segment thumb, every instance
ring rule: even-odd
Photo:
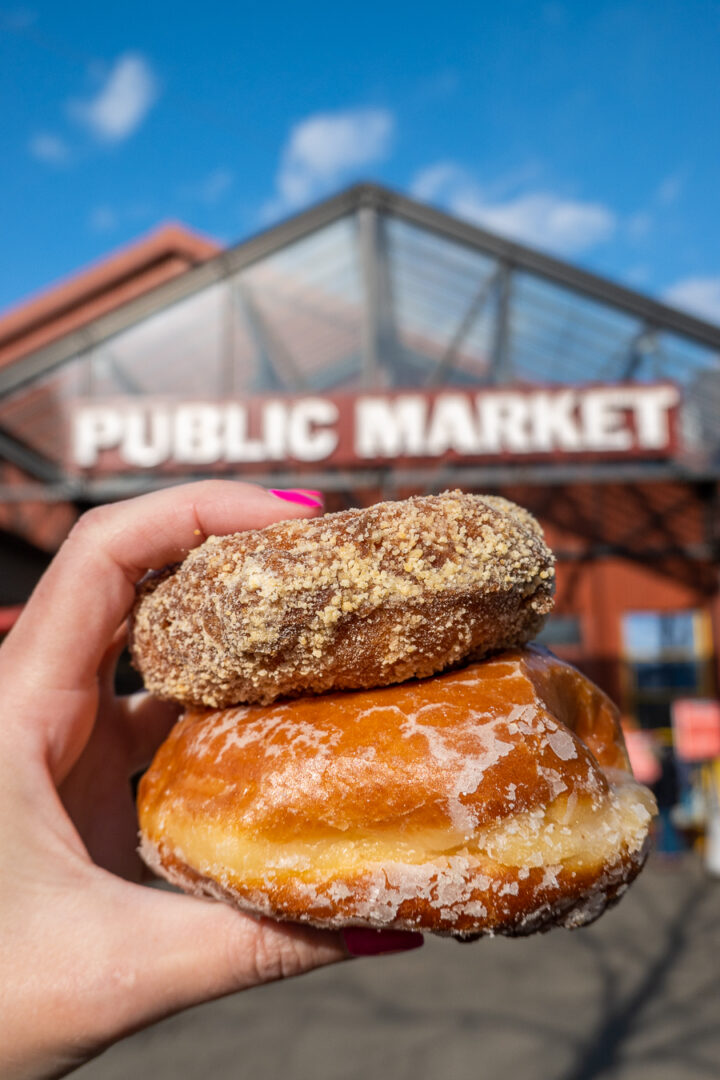
[[[126,1035],[191,1006],[262,983],[299,974],[356,955],[372,955],[418,947],[423,937],[413,933],[361,931],[332,932],[253,918],[223,904],[129,884],[95,867],[79,889],[75,878],[71,888],[54,892],[55,925],[49,941],[39,930],[47,929],[47,911],[33,921],[32,932],[20,945],[18,955],[26,958],[10,970],[17,984],[13,998],[19,1019],[3,1058],[21,1065],[10,1077],[64,1075]],[[24,1024],[23,1019],[37,1014],[38,949],[46,970],[43,986],[43,1026]],[[363,939],[369,932],[373,942]]]
[[[105,1030],[96,1032],[101,1041],[110,1041],[187,1007],[256,985],[307,972],[318,967],[345,959],[350,955],[341,933],[258,919],[220,903],[124,884],[121,891],[130,889],[136,894],[132,908],[124,897],[111,924],[115,929],[108,962],[110,973],[106,1016],[99,1015],[97,997],[93,1006],[97,1020]]]

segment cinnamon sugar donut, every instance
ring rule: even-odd
[[[143,857],[150,867],[187,891],[213,896],[253,912],[328,928],[351,925],[433,931],[463,938],[490,933],[521,935],[558,925],[573,927],[592,921],[623,892],[643,864],[654,803],[651,793],[632,779],[615,706],[579,672],[544,651],[529,646],[426,680],[388,687],[212,712],[189,712],[174,729],[140,784],[139,803]]]
[[[500,497],[472,495],[454,491],[333,514],[310,520],[287,521],[262,530],[210,538],[175,568],[151,578],[143,585],[131,622],[131,652],[150,692],[192,706],[224,707],[242,702],[269,703],[279,697],[386,685],[432,674],[465,660],[524,643],[536,634],[552,604],[553,559],[537,523],[528,512]]]

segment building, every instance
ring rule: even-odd
[[[545,636],[557,651],[586,670],[620,702],[628,719],[666,731],[674,698],[717,695],[720,604],[718,599],[720,436],[720,328],[376,186],[360,185],[224,252],[179,227],[165,229],[0,320],[0,620],[9,625],[38,573],[82,508],[170,483],[212,475],[240,476],[276,487],[322,488],[332,509],[451,486],[501,493],[529,507],[541,520],[558,557],[557,606]]]

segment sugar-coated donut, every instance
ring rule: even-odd
[[[243,702],[268,703],[283,696],[386,685],[433,674],[456,663],[529,641],[538,631],[552,604],[553,558],[532,515],[504,499],[453,492],[386,503],[312,519],[287,521],[262,530],[210,538],[176,567],[144,582],[131,622],[131,653],[151,693],[189,705],[221,708]]]
[[[607,697],[575,669],[536,647],[517,649],[430,679],[389,687],[216,711],[189,712],[176,726],[140,785],[141,854],[150,867],[187,891],[213,896],[257,913],[329,928],[348,925],[432,931],[462,937],[491,933],[522,935],[557,924],[571,928],[592,921],[623,892],[643,864],[654,803],[651,793],[632,779],[616,709]]]

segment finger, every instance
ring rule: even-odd
[[[116,703],[116,722],[120,725],[127,751],[130,776],[146,767],[150,762],[155,752],[167,736],[182,712],[182,707],[173,702],[161,701],[144,692],[120,699]]]
[[[117,629],[104,654],[99,666],[98,673],[101,689],[108,698],[114,694],[114,683],[117,664],[121,654],[128,642],[128,623],[124,623]]]
[[[8,1004],[19,1006],[20,1028],[9,1030],[0,1051],[3,1061],[14,1053],[23,1066],[17,1076],[60,1076],[126,1035],[185,1008],[258,983],[296,974],[348,957],[338,933],[268,926],[223,905],[126,884],[96,869],[76,880],[71,876],[65,893],[66,866],[58,884],[50,875],[48,895],[58,907],[62,934],[22,933],[14,955],[21,961],[6,966],[10,978]],[[34,998],[42,997],[42,1023],[24,1023],[32,1015]]]
[[[122,1021],[125,1031],[204,1001],[274,980],[293,976],[357,955],[348,948],[342,933],[252,918],[223,904],[134,887],[134,893],[142,892],[137,905],[128,905],[126,896],[115,918],[122,945],[117,947],[121,965],[114,964],[115,976],[134,988],[132,994],[120,995],[120,1007],[126,1011]],[[423,941],[420,935],[370,932],[375,940],[374,955],[414,948]],[[134,927],[142,927],[142,932],[133,936],[126,933],[130,918]]]
[[[298,975],[350,957],[341,933],[255,919],[223,904],[124,884],[121,905],[106,913],[116,939],[112,947],[112,977],[122,985],[133,987],[131,994],[120,992],[106,1000],[108,1017],[96,999],[93,1004],[93,1018],[114,1025],[113,1038],[196,1004],[277,979]],[[128,905],[126,893],[128,889],[141,894],[138,902]]]
[[[182,712],[182,707],[174,702],[162,701],[143,691],[116,698],[114,684],[117,661],[128,640],[127,623],[123,623],[101,661],[99,673],[102,694],[95,731],[105,724],[113,727],[123,751],[123,760],[129,777],[147,767],[159,745],[165,739]]]
[[[313,515],[321,508],[289,503],[256,486],[228,481],[207,481],[148,494],[122,503],[96,508],[80,519],[36,589],[0,653],[0,669],[18,685],[66,690],[84,689],[94,681],[101,659],[119,626],[128,615],[135,596],[134,583],[147,571],[179,560],[210,535],[264,527],[279,520]]]

